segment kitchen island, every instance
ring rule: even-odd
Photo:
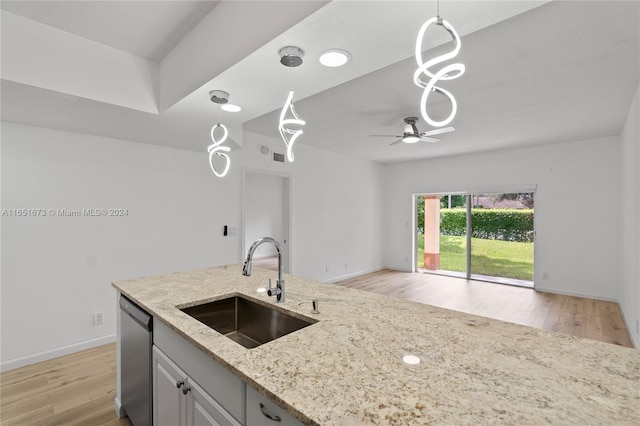
[[[325,425],[380,424],[640,424],[640,354],[637,350],[467,314],[348,288],[285,275],[287,301],[275,307],[318,321],[309,326],[252,349],[247,349],[186,314],[178,309],[238,295],[276,306],[275,299],[259,292],[276,273],[256,267],[250,277],[241,276],[242,264],[115,282],[114,287],[201,351],[303,423]],[[309,302],[312,298],[319,300],[319,314],[312,316]],[[409,364],[402,360],[407,354],[419,358],[419,364]]]

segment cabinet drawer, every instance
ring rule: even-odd
[[[241,423],[244,423],[244,385],[243,381],[168,327],[160,321],[155,321],[154,337],[154,344],[175,362],[188,375],[196,380],[199,386],[216,400]]]
[[[287,426],[302,426],[303,424],[288,413],[288,412],[248,385],[246,385],[246,424],[252,426],[274,426],[278,425]]]

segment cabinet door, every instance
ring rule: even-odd
[[[240,424],[219,404],[209,395],[194,381],[190,378],[189,385],[189,390],[187,404],[187,426],[208,426],[212,425],[219,426],[227,425],[240,426]]]
[[[195,380],[201,388],[240,422],[244,422],[244,384],[241,379],[232,373],[174,331],[160,321],[155,321],[154,326],[154,345],[187,375]]]
[[[184,425],[186,420],[185,411],[186,405],[182,390],[187,384],[186,375],[158,349],[154,346],[153,351],[153,424],[156,426],[179,426]],[[181,382],[183,383],[179,389],[176,385]]]

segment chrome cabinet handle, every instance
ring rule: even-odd
[[[185,386],[182,390],[182,393],[185,395],[191,390],[190,387]]]
[[[273,421],[280,422],[281,420],[280,416],[270,414],[265,408],[263,404],[261,403],[260,402],[259,407],[263,415],[269,419]]]
[[[184,385],[184,381],[177,381],[176,383],[176,387],[179,388]]]

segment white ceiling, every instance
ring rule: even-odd
[[[457,132],[444,135],[438,144],[427,143],[387,145],[395,139],[369,138],[370,134],[401,134],[403,116],[418,115],[421,91],[411,83],[415,64],[412,54],[418,27],[435,13],[435,1],[364,1],[293,2],[270,2],[268,20],[264,15],[264,2],[230,2],[154,1],[84,2],[2,1],[2,40],[21,35],[9,33],[3,19],[19,15],[148,60],[159,113],[146,112],[55,87],[39,82],[7,77],[2,56],[2,120],[194,150],[206,150],[209,129],[218,119],[218,108],[207,99],[211,89],[229,90],[232,102],[244,106],[239,114],[221,113],[222,121],[231,125],[237,147],[243,144],[239,128],[277,138],[277,116],[290,86],[296,89],[296,110],[308,123],[299,142],[378,161],[400,161],[517,146],[619,134],[639,82],[640,3],[603,1],[441,1],[440,12],[461,33],[463,49],[457,60],[466,63],[467,73],[445,85],[457,98],[460,110],[453,124]],[[342,69],[326,69],[317,63],[318,53],[334,46],[350,51],[354,59]],[[306,51],[304,65],[291,71],[278,63],[277,50],[292,43]],[[160,99],[167,85],[180,83],[177,97],[164,108]],[[447,39],[436,32],[427,39],[425,58]],[[424,121],[417,127],[427,130]]]
[[[2,1],[2,9],[85,38],[153,61],[158,62],[195,26],[220,2],[218,1],[86,1]]]

